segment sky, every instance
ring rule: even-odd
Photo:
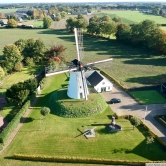
[[[3,3],[49,3],[64,2],[69,2],[67,3],[72,2],[166,2],[166,0],[0,0],[1,5]]]

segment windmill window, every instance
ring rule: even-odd
[[[80,85],[80,90],[82,88]]]

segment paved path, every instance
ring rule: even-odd
[[[111,100],[109,99],[116,97],[116,98],[120,98],[122,101],[121,103],[111,104],[109,104],[109,105],[113,111],[119,115],[133,115],[138,117],[143,120],[144,123],[161,139],[166,143],[166,128],[159,123],[154,117],[156,115],[166,114],[166,104],[156,104],[144,105],[140,105],[130,96],[124,91],[115,85],[112,92],[108,92],[102,93],[102,95],[108,103]],[[147,110],[146,112],[146,108],[147,106]]]

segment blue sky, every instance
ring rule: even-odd
[[[166,0],[0,0],[0,3],[45,3],[43,2],[48,3],[49,3],[53,2],[51,3],[58,2],[166,2]]]

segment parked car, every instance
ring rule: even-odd
[[[118,98],[112,98],[110,101],[111,104],[118,103],[120,103],[122,101]]]

